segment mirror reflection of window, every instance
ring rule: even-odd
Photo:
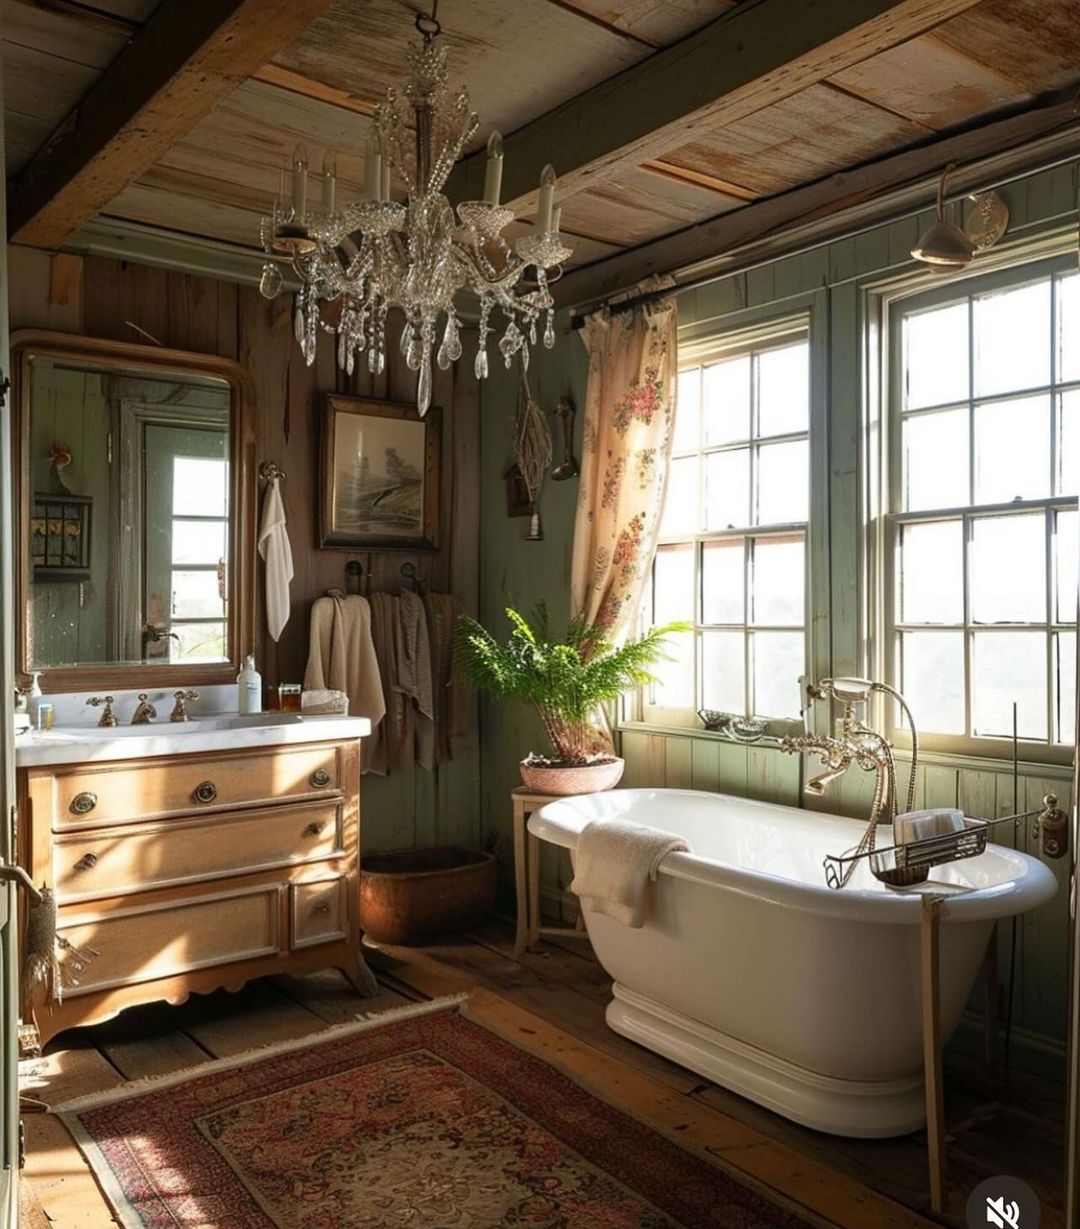
[[[226,563],[228,528],[228,461],[177,455],[173,460],[173,516],[171,524],[171,631],[177,636],[175,658],[184,661],[217,661],[227,656],[226,633],[227,602]]]
[[[213,662],[227,658],[226,564],[228,531],[228,434],[213,422],[162,421],[159,410],[152,421],[142,423],[142,505],[146,528],[142,582],[143,656],[150,661]]]
[[[108,663],[212,663],[230,660],[228,639],[232,388],[219,377],[123,369],[72,356],[34,355],[30,364],[27,444],[31,495],[30,533],[38,523],[40,541],[31,541],[27,666],[35,669]],[[47,550],[49,520],[63,526],[71,547],[58,563]]]

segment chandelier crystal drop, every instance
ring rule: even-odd
[[[292,159],[288,200],[283,187],[271,216],[262,220],[261,243],[270,258],[287,260],[300,283],[295,302],[295,337],[308,365],[314,362],[319,333],[335,335],[338,366],[351,375],[361,360],[374,375],[386,369],[388,313],[396,307],[404,316],[399,343],[407,367],[417,373],[417,408],[422,416],[431,404],[433,360],[444,371],[463,355],[458,296],[472,294],[479,302],[478,343],[473,370],[479,380],[489,375],[488,337],[501,329],[497,350],[508,368],[517,354],[526,365],[541,321],[544,346],[554,345],[554,306],[550,288],[572,251],[561,240],[554,203],[555,173],[549,165],[542,171],[536,228],[510,245],[502,233],[515,217],[512,210],[499,204],[502,167],[501,137],[494,131],[488,142],[484,199],[451,205],[442,188],[479,124],[464,90],[453,96],[447,87],[447,53],[435,41],[441,29],[433,14],[415,19],[424,42],[408,51],[410,75],[402,98],[392,89],[375,109],[366,149],[364,199],[336,207],[337,167],[332,152],[324,158],[319,205],[309,202],[307,152],[298,146]],[[259,290],[273,299],[285,284],[277,263],[265,263]],[[405,187],[405,203],[391,198],[395,180]]]

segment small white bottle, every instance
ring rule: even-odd
[[[237,677],[238,697],[238,711],[242,714],[257,714],[262,712],[262,677],[256,669],[253,654],[248,654],[245,659],[244,664]]]
[[[40,672],[33,672],[31,688],[27,694],[27,710],[29,714],[31,730],[39,728],[39,710],[44,698],[40,682]]]

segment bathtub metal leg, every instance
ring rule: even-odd
[[[999,947],[998,924],[995,922],[987,950],[984,973],[984,1060],[987,1071],[992,1072],[996,1069],[999,1051],[998,1042],[999,978]]]
[[[539,895],[540,881],[540,840],[529,832],[528,837],[529,919],[528,948],[533,949],[537,944],[540,937],[541,925]]]
[[[940,986],[940,913],[943,897],[936,895],[927,895],[922,897],[921,931],[921,957],[924,1065],[930,1194],[932,1211],[940,1215],[944,1211],[946,1192],[945,1130],[941,1035]]]
[[[524,952],[530,937],[530,926],[527,871],[526,862],[526,824],[529,813],[523,800],[512,795],[514,811],[514,846],[515,890],[517,909],[515,940],[513,955],[515,959],[520,959]]]

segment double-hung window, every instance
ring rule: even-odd
[[[809,345],[805,321],[716,340],[681,353],[674,440],[664,513],[645,618],[654,625],[677,619],[693,623],[693,634],[672,639],[673,659],[658,668],[659,681],[644,698],[644,719],[665,724],[687,724],[699,708],[779,720],[796,718],[799,706],[798,677],[806,671],[807,547],[809,488]]]
[[[994,752],[991,740],[1011,737],[1015,706],[1017,733],[1025,743],[1050,746],[1073,742],[1076,656],[1077,493],[1080,488],[1080,275],[1064,266],[1042,263],[904,299],[891,310],[890,463],[887,578],[891,590],[886,605],[893,676],[912,706],[920,730],[937,737],[943,749]]]

